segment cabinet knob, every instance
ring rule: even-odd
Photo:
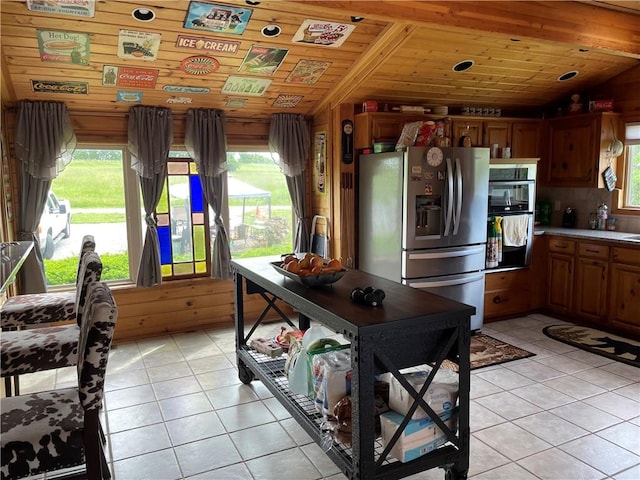
[[[498,304],[502,302],[502,300],[499,295],[496,295],[493,299],[493,303],[496,304]]]

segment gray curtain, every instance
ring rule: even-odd
[[[58,102],[19,101],[16,121],[15,152],[21,166],[20,203],[20,210],[18,218],[18,240],[34,242],[34,249],[25,262],[18,276],[21,294],[46,292],[46,279],[39,244],[39,239],[36,231],[47,199],[49,189],[52,182],[71,160],[77,143],[66,105]]]
[[[294,252],[309,252],[309,239],[310,235],[308,218],[305,218],[306,207],[305,206],[306,190],[305,169],[309,155],[311,142],[310,137],[309,126],[304,116],[296,114],[273,114],[271,121],[269,136],[269,147],[270,151],[279,155],[278,165],[287,178],[287,183],[297,221],[296,231],[294,237]]]
[[[136,106],[131,108],[129,112],[128,135],[128,148],[131,155],[131,168],[137,172],[139,178],[145,213],[145,221],[147,226],[143,248],[136,282],[138,286],[149,287],[162,283],[160,259],[160,251],[155,213],[167,176],[167,160],[173,139],[172,120],[172,114],[170,109],[163,107]]]
[[[226,155],[227,149],[225,115],[223,111],[211,109],[187,109],[185,133],[185,147],[196,163],[206,201],[213,208],[216,233],[212,249],[211,272],[211,278],[226,279],[231,278],[231,256],[228,237],[221,214],[223,201],[227,194],[227,164]]]

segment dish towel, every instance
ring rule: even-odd
[[[520,247],[526,245],[527,241],[528,225],[529,215],[515,215],[513,216],[504,216],[502,219],[503,241],[503,246],[511,246]]]

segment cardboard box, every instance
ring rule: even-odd
[[[428,418],[420,420],[413,420],[409,422],[395,444],[390,451],[390,454],[399,461],[405,463],[428,453],[436,449],[440,446],[447,442],[447,437],[432,419]],[[397,412],[389,411],[380,415],[382,432],[383,443],[386,448],[394,434],[405,417]],[[439,416],[449,428],[453,428],[456,423],[455,416],[451,410],[439,415]]]
[[[450,410],[454,408],[457,400],[459,388],[458,383],[458,376],[456,372],[441,369],[436,374],[434,379],[423,397],[426,403],[438,414]],[[395,377],[389,374],[389,408],[406,416],[415,399],[409,394]],[[426,380],[430,372],[426,366],[427,369],[403,374],[406,380],[419,392]],[[418,407],[412,416],[412,420],[416,420],[428,417],[428,415],[423,409]]]

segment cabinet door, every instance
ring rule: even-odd
[[[578,119],[565,119],[561,121],[553,120],[549,125],[550,143],[548,177],[548,184],[566,186],[588,186],[597,185],[597,173],[599,132],[597,126],[597,119],[589,117],[582,117]]]
[[[609,309],[609,318],[611,326],[627,330],[637,335],[640,334],[640,266],[617,263],[611,263],[611,289]]]
[[[371,131],[372,143],[379,142],[397,142],[402,130],[404,123],[404,119],[398,115],[390,114],[392,116],[376,116],[372,118]]]
[[[540,158],[541,155],[540,150],[541,126],[540,122],[513,122],[511,131],[512,153],[512,157],[517,158]]]
[[[608,262],[604,261],[581,257],[578,257],[576,267],[575,284],[574,313],[586,319],[600,323],[606,322],[607,300],[607,288]]]
[[[483,146],[490,147],[496,143],[500,148],[503,148],[512,144],[512,138],[511,123],[507,121],[493,121],[489,122],[484,122]]]
[[[456,121],[453,125],[453,131],[452,146],[458,146],[458,142],[462,135],[467,133],[467,124],[469,127],[468,133],[471,138],[472,146],[482,146],[482,133],[483,121]]]
[[[572,304],[574,260],[573,256],[554,253],[550,253],[548,267],[548,288],[547,305],[549,309],[561,313],[570,314]]]

